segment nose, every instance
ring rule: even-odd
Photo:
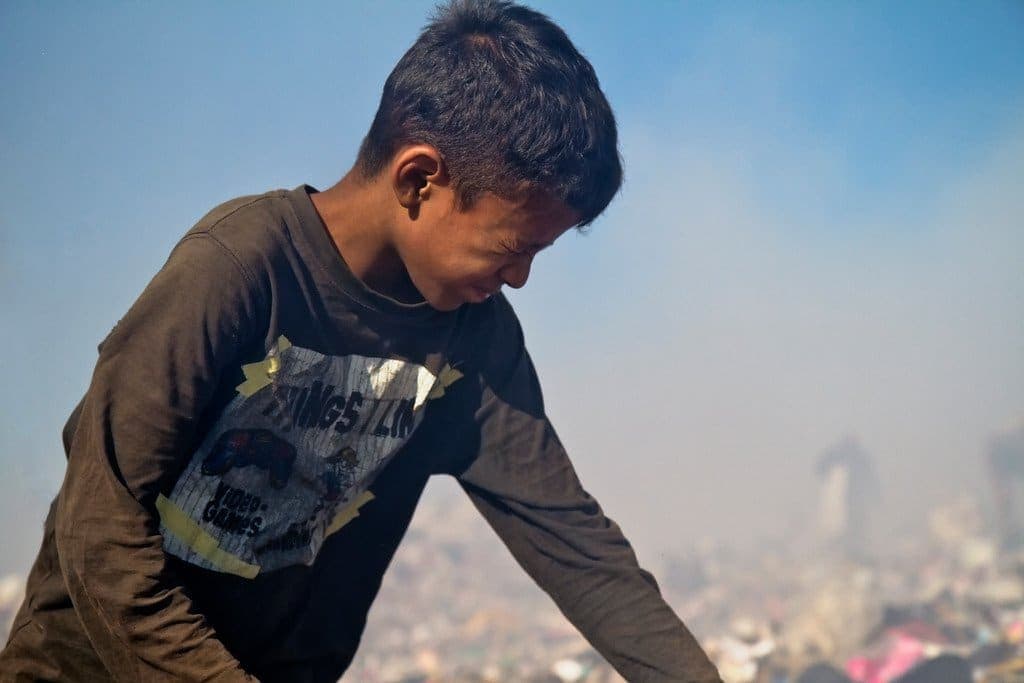
[[[505,284],[514,289],[518,289],[524,286],[528,279],[532,262],[532,256],[525,255],[508,264],[501,270],[500,275]]]

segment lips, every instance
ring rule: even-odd
[[[470,299],[475,303],[482,303],[492,296],[495,292],[492,290],[474,286],[470,288],[472,293]]]

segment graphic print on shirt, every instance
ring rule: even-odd
[[[462,375],[447,366],[437,377],[423,366],[411,362],[355,355],[331,356],[291,345],[283,335],[264,361],[242,367],[247,378],[192,457],[169,495],[157,500],[165,551],[200,567],[252,577],[258,573],[298,564],[311,564],[325,538],[358,515],[358,508],[374,498],[368,487],[422,421],[426,401],[443,395],[445,388]]]

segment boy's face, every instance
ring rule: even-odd
[[[559,201],[537,194],[513,202],[489,193],[479,196],[468,209],[458,210],[453,189],[447,185],[431,189],[431,198],[420,205],[419,215],[400,236],[395,246],[413,284],[428,303],[438,310],[451,311],[466,303],[479,303],[498,291],[503,284],[516,289],[526,284],[533,259],[540,250],[548,246],[579,221],[576,213]]]

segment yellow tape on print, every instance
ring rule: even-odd
[[[180,508],[161,493],[157,498],[156,505],[163,525],[179,539],[220,571],[251,579],[259,573],[261,567],[246,562],[220,548],[217,539],[204,530]]]
[[[446,364],[439,374],[437,380],[434,385],[427,398],[431,400],[439,398],[445,395],[445,390],[455,382],[464,376],[460,371],[447,364]]]
[[[374,494],[368,490],[362,493],[358,496],[348,505],[337,513],[325,532],[325,537],[330,535],[341,529],[353,519],[359,516],[359,510],[362,506],[375,498]]]
[[[249,397],[272,382],[273,377],[280,368],[280,353],[292,346],[290,342],[284,335],[280,335],[277,340],[276,345],[268,354],[267,358],[262,361],[243,365],[242,370],[246,378],[244,382],[236,387],[236,391],[245,397]]]

